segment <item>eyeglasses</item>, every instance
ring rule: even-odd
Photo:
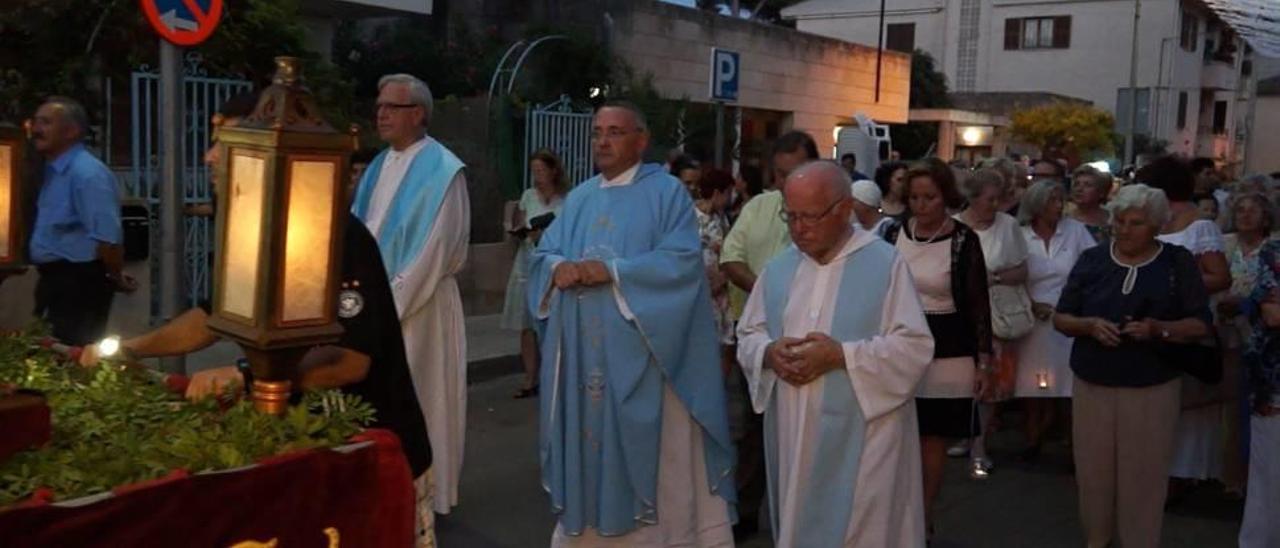
[[[618,139],[632,133],[639,133],[643,130],[637,129],[625,130],[621,129],[613,128],[603,132],[597,130],[593,130],[590,135],[591,140],[598,141],[606,139],[613,140]]]
[[[412,108],[420,106],[420,105],[413,103],[377,103],[375,106],[375,111],[379,112],[385,109],[388,110],[396,110]]]
[[[806,226],[811,226],[819,222],[829,215],[834,209],[838,205],[844,201],[842,197],[834,202],[821,213],[817,215],[796,213],[783,209],[779,209],[779,217],[785,224],[798,224]]]

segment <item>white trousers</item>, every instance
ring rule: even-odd
[[[1280,415],[1265,417],[1251,414],[1251,434],[1247,496],[1242,526],[1238,541],[1241,548],[1274,548],[1280,545],[1280,519],[1276,519],[1280,506]]]

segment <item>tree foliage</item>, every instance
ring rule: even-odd
[[[1012,117],[1010,130],[1014,137],[1022,141],[1038,146],[1044,155],[1052,157],[1063,156],[1077,158],[1090,153],[1110,154],[1113,150],[1113,134],[1114,118],[1109,112],[1090,106],[1073,103],[1060,102],[1014,112]]]
[[[783,23],[781,10],[799,3],[804,0],[738,0],[739,9],[755,13],[755,19],[776,24]],[[721,12],[730,12],[735,0],[696,0],[695,6],[703,10]]]
[[[20,0],[0,11],[0,120],[16,121],[29,116],[43,99],[52,94],[70,95],[85,104],[94,123],[104,119],[104,78],[126,83],[131,72],[143,67],[158,68],[159,39],[149,27],[135,0]],[[300,20],[300,0],[225,0],[224,17],[209,41],[185,51],[198,53],[209,76],[245,78],[260,86],[268,82],[274,70],[274,57],[289,54],[304,58],[306,78],[337,124],[349,118],[344,108],[349,103],[349,80],[319,59],[320,55],[305,48],[305,29]],[[73,34],[54,29],[77,29]]]
[[[948,87],[945,74],[938,70],[934,60],[930,54],[918,49],[913,52],[910,77],[910,85],[909,108],[915,109],[932,108],[949,108],[951,103],[948,96]],[[909,123],[894,128],[892,132],[893,145],[905,159],[919,158],[928,154],[937,141],[938,128],[936,123]]]

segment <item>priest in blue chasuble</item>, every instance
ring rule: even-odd
[[[781,214],[794,243],[767,264],[749,298],[738,326],[738,357],[747,378],[755,410],[764,414],[766,465],[774,540],[778,548],[837,547],[921,547],[925,545],[920,449],[914,400],[917,386],[933,356],[934,343],[908,267],[892,246],[873,233],[857,228],[852,213],[851,181],[846,171],[831,161],[816,161],[798,168],[786,179]]]
[[[732,546],[734,452],[729,436],[718,341],[693,205],[683,185],[660,166],[640,162],[649,138],[642,112],[628,103],[611,103],[596,111],[591,143],[600,174],[579,184],[567,197],[560,216],[546,230],[529,264],[529,305],[541,335],[540,457],[543,482],[558,520],[552,546]]]

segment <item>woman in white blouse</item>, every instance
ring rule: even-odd
[[[1026,279],[1028,251],[1016,219],[999,210],[1002,200],[1012,192],[1013,184],[998,171],[989,168],[975,171],[961,184],[969,206],[954,217],[974,230],[980,240],[992,296],[1002,286],[1015,287],[1019,292]],[[1015,351],[1011,341],[996,338],[996,378],[1006,382],[997,384],[990,396],[979,404],[980,429],[970,448],[971,464],[970,474],[977,479],[985,478],[989,474],[992,464],[985,451],[985,435],[995,412],[995,402],[1007,399],[1011,394],[1012,369],[1014,363],[1008,353]],[[992,303],[993,314],[999,308]]]
[[[1019,342],[1015,397],[1024,399],[1027,416],[1025,427],[1028,445],[1022,457],[1030,461],[1040,454],[1044,435],[1054,422],[1059,402],[1070,401],[1073,375],[1070,366],[1072,339],[1054,329],[1052,315],[1070,273],[1081,253],[1097,244],[1087,228],[1082,222],[1063,216],[1065,197],[1062,185],[1055,181],[1041,181],[1031,186],[1022,198],[1019,214],[1022,230],[1029,251],[1027,285],[1037,322],[1031,333]]]
[[[511,220],[512,233],[523,238],[514,260],[508,284],[501,323],[502,328],[521,331],[521,354],[525,372],[525,380],[522,386],[513,396],[519,399],[538,395],[538,375],[539,363],[537,339],[526,311],[525,302],[527,277],[526,268],[530,251],[536,245],[545,225],[539,221],[538,227],[531,226],[531,221],[541,218],[544,222],[548,215],[558,215],[564,198],[568,191],[568,183],[559,158],[551,150],[543,149],[532,154],[529,165],[533,186],[524,192]]]
[[[1193,202],[1194,178],[1187,162],[1172,156],[1164,156],[1143,167],[1136,174],[1138,180],[1164,192],[1169,202],[1171,218],[1158,237],[1159,241],[1184,247],[1194,255],[1205,287],[1212,298],[1229,289],[1232,283],[1223,236],[1217,224],[1200,218],[1199,210]],[[1170,477],[1191,480],[1220,479],[1224,444],[1223,419],[1228,407],[1223,405],[1219,387],[1208,386],[1184,374],[1183,409],[1178,422],[1175,448],[1170,473]],[[1181,485],[1175,483],[1175,490],[1169,498],[1176,503]]]

